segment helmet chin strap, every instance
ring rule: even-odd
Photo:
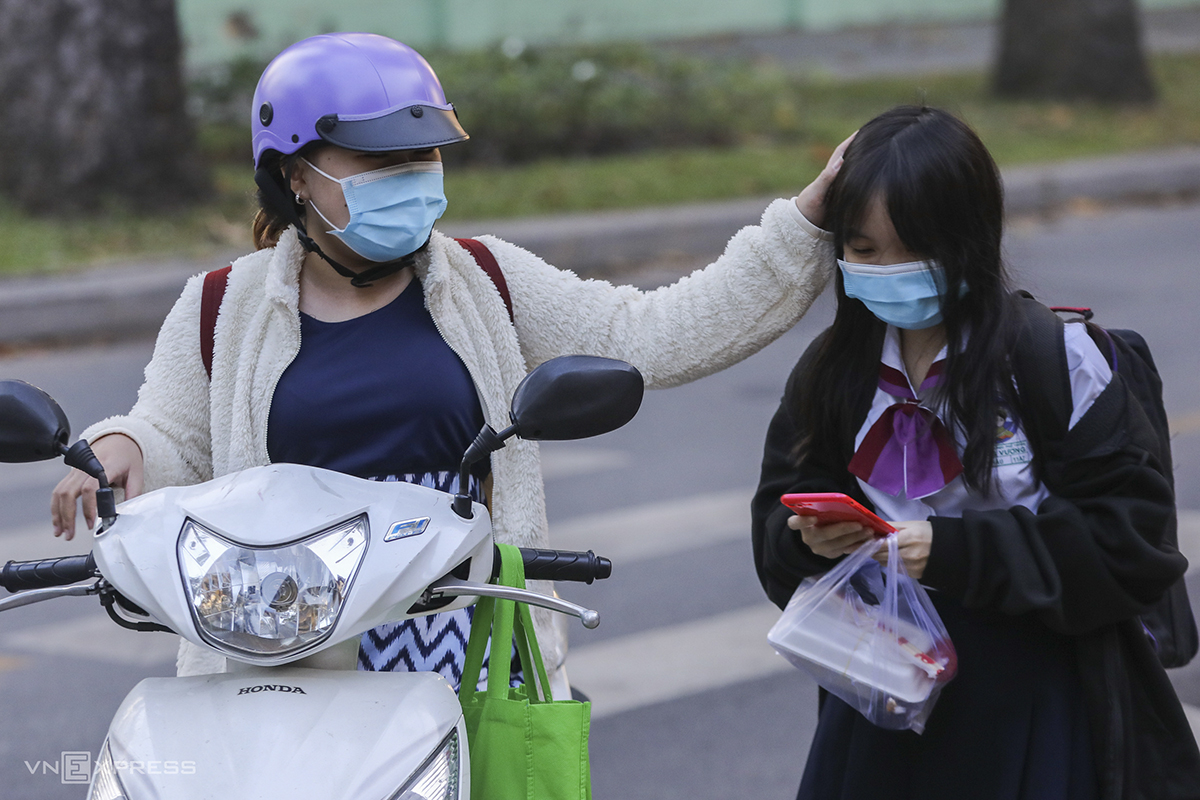
[[[359,272],[349,269],[326,254],[307,234],[302,226],[297,226],[299,240],[305,250],[315,253],[333,268],[339,274],[350,279],[352,286],[359,288],[369,287],[375,281],[393,274],[414,263],[418,254],[425,250],[429,243],[429,239],[417,250],[393,261],[379,263]]]
[[[425,250],[429,243],[429,238],[415,251],[392,261],[377,264],[359,272],[350,269],[327,255],[313,239],[307,235],[305,223],[297,213],[291,200],[267,170],[260,168],[255,172],[255,182],[263,193],[265,200],[291,224],[297,229],[299,241],[305,250],[316,254],[327,263],[339,274],[350,279],[352,285],[358,288],[365,288],[371,286],[372,282],[393,274],[414,263],[418,254]]]

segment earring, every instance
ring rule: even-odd
[[[296,204],[303,206],[305,203],[304,199],[297,193],[295,196],[295,200]]]

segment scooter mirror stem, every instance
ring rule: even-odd
[[[102,465],[85,439],[80,439],[68,448],[63,448],[64,463],[97,479],[100,486],[96,494],[97,516],[101,518],[107,528],[117,519],[115,498]]]
[[[516,426],[512,425],[498,433],[489,425],[485,424],[466,452],[461,463],[459,475],[459,492],[455,495],[452,507],[455,513],[463,519],[472,519],[471,500],[468,494],[469,488],[470,468],[489,454],[505,447],[505,441],[517,432]]]

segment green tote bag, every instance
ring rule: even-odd
[[[476,604],[459,693],[465,720],[471,765],[471,797],[484,800],[591,800],[588,740],[591,704],[571,700],[553,701],[528,605],[507,600],[483,598]],[[518,548],[499,544],[502,564],[498,584],[524,589],[524,567]],[[509,645],[515,637],[527,684],[510,689]],[[476,691],[489,634],[498,657],[490,660],[486,691]]]

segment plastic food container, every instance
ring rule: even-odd
[[[937,654],[930,654],[934,642],[923,630],[899,620],[880,621],[879,606],[869,606],[852,598],[849,603],[843,592],[831,592],[800,620],[791,605],[769,632],[768,640],[775,649],[797,667],[825,675],[830,682],[842,685],[848,691],[856,692],[856,683],[887,694],[893,709],[923,702],[929,697],[946,665],[938,663]]]
[[[889,548],[889,566],[882,566],[871,558],[879,543],[868,543],[820,578],[804,580],[767,636],[770,644],[791,663],[812,675],[819,685],[863,714],[871,723],[887,729],[922,731],[943,685],[953,678],[958,667],[955,652],[943,625],[923,588],[902,571],[893,535],[884,540]]]

